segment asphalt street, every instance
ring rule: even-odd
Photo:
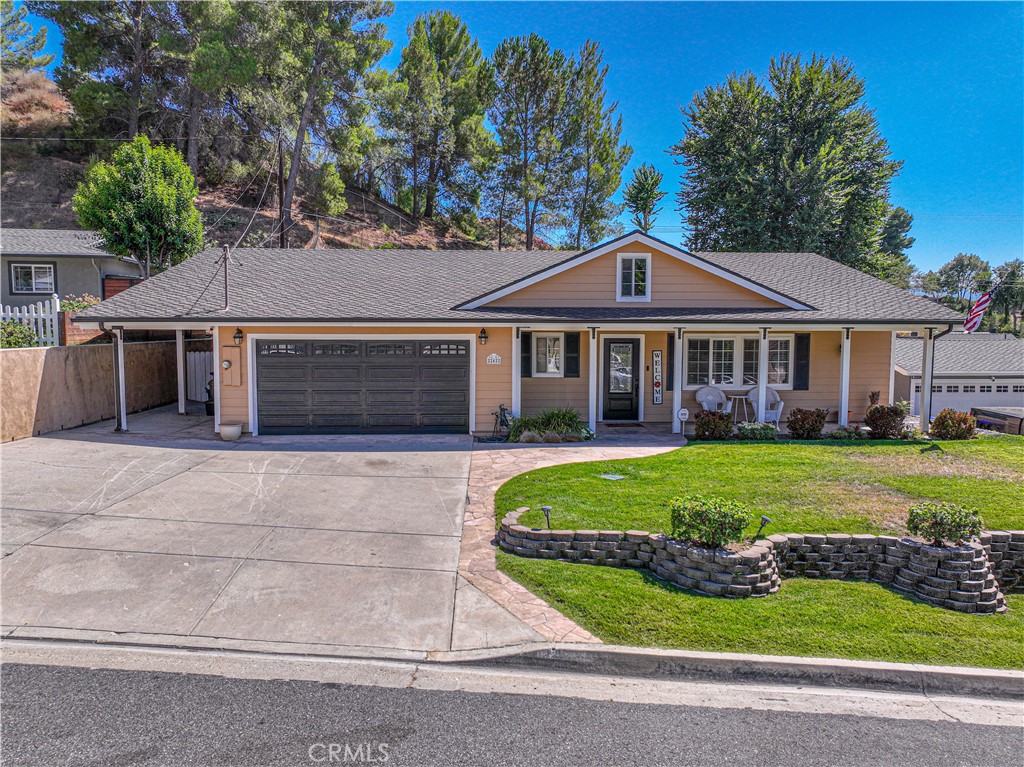
[[[2,670],[2,765],[19,765],[213,765],[217,766],[351,764],[432,765],[771,765],[890,765],[931,767],[1019,764],[1024,745],[1021,729],[930,721],[692,706],[630,704],[563,697],[455,692],[296,681],[237,679],[201,675],[8,664]]]

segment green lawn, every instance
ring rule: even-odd
[[[527,559],[498,551],[499,568],[604,641],[617,644],[710,651],[827,657],[997,668],[1024,668],[1024,594],[1008,596],[1009,611],[1000,615],[967,615],[929,606],[873,583],[801,579],[786,579],[779,592],[768,597],[733,600],[701,596],[669,586],[646,571]]]
[[[567,529],[632,529],[667,533],[669,498],[698,491],[744,501],[757,518],[762,512],[773,520],[768,532],[903,533],[907,508],[923,498],[955,502],[980,510],[987,528],[1024,529],[1024,438],[1001,436],[958,442],[693,443],[674,452],[643,459],[573,464],[533,471],[513,479],[500,488],[495,501],[499,518],[517,507],[552,505],[552,527]],[[993,616],[967,615],[932,607],[874,583],[786,578],[779,592],[765,598],[732,600],[702,596],[667,585],[649,572],[524,558],[498,551],[498,568],[606,642],[640,646],[1024,669],[1024,594],[1008,596],[1009,612]],[[544,525],[542,512],[532,511],[520,520],[527,525]],[[626,476],[616,482],[601,478],[602,473]]]
[[[743,501],[757,518],[763,513],[773,520],[767,532],[903,533],[907,507],[923,499],[950,501],[977,509],[989,529],[1024,529],[1024,437],[1000,436],[955,442],[839,442],[719,443],[695,442],[670,453],[642,459],[572,464],[533,471],[512,479],[500,489],[495,500],[499,519],[508,511],[525,505],[535,510],[521,518],[525,525],[543,525],[542,505],[553,506],[551,526],[563,529],[629,529],[668,532],[668,500],[676,495],[701,492]],[[614,481],[601,478],[602,474],[624,474],[625,479]]]

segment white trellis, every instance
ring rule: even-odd
[[[59,322],[60,300],[58,294],[53,294],[50,300],[22,307],[10,306],[0,306],[0,320],[17,322],[27,325],[35,334],[40,346],[55,346],[60,344]]]

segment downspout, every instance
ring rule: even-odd
[[[96,262],[96,258],[90,258],[91,262],[97,272],[98,278],[98,285],[99,291],[98,295],[100,296],[101,300],[105,298],[103,294],[103,277],[102,270]]]
[[[930,363],[930,368],[928,378],[930,385],[934,385],[934,366],[935,356],[934,345],[937,340],[953,331],[953,324],[950,322],[945,330],[935,334],[932,338],[932,351]],[[930,426],[931,420],[931,412],[926,414],[922,412],[919,416],[921,423],[927,422]],[[931,410],[933,398],[929,397],[929,411]],[[924,373],[922,369],[922,391],[923,393]]]

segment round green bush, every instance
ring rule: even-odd
[[[670,505],[671,534],[673,538],[717,549],[740,539],[744,529],[750,522],[751,516],[746,507],[740,503],[713,496],[691,495],[671,499]]]
[[[825,408],[810,409],[804,408],[793,408],[790,412],[787,422],[789,433],[792,438],[802,440],[814,440],[821,439],[825,423],[830,411]]]
[[[926,538],[935,546],[944,546],[946,541],[957,544],[968,541],[981,533],[983,523],[981,518],[976,512],[951,503],[943,503],[928,501],[915,505],[908,510],[907,528],[911,533]]]
[[[694,419],[694,439],[701,440],[726,440],[731,436],[732,432],[731,414],[720,411],[711,411],[705,410],[697,413]]]
[[[10,320],[0,321],[0,348],[8,349],[33,347],[37,345],[37,338],[34,332],[28,326],[16,321]]]

